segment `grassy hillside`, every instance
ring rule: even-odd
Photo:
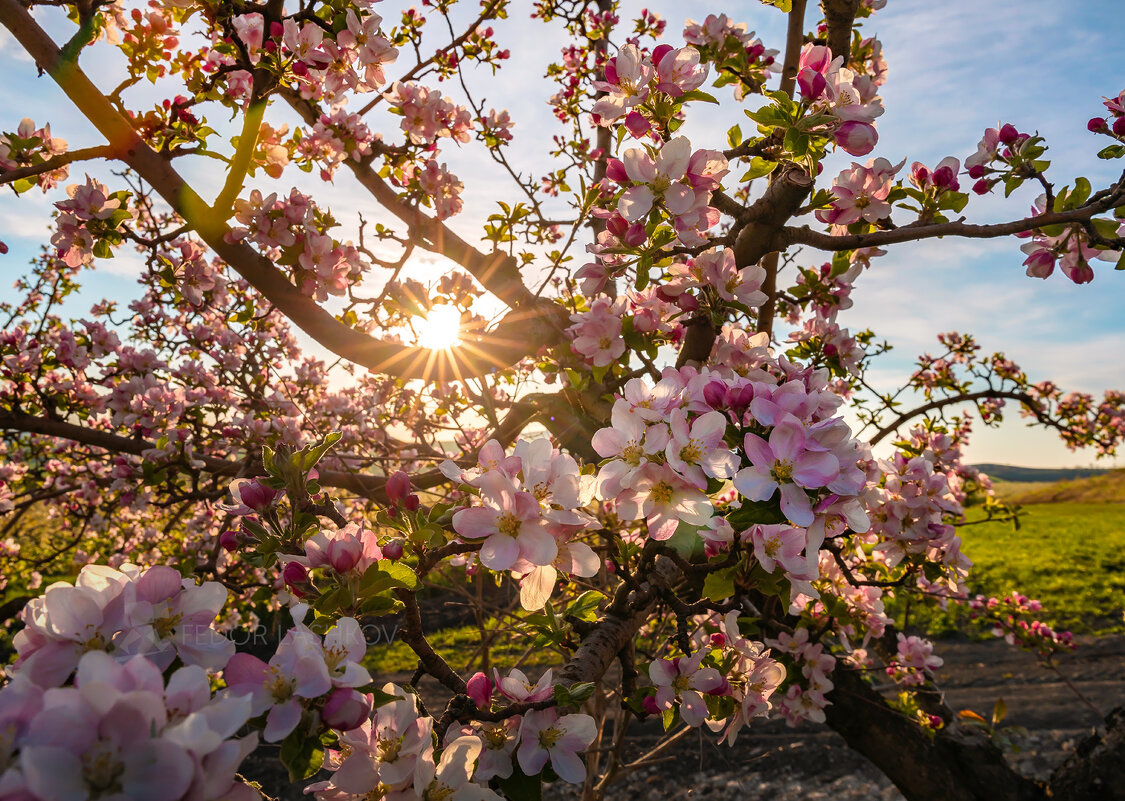
[[[1006,500],[1023,505],[1042,504],[1069,503],[1093,504],[1102,503],[1118,504],[1125,503],[1125,469],[1117,469],[1091,476],[1059,481],[1048,484],[1003,485],[996,490]]]

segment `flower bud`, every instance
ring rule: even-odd
[[[651,63],[658,68],[660,63],[666,55],[675,49],[669,44],[660,44],[651,52]]]
[[[1119,136],[1125,136],[1125,116],[1116,118],[1112,126],[1113,133]]]
[[[308,579],[308,573],[306,568],[301,564],[295,561],[291,561],[285,565],[282,574],[282,579],[287,586],[292,587],[306,583]]]
[[[414,512],[420,507],[420,500],[418,495],[412,493],[405,498],[403,502],[403,508],[407,511]]]
[[[986,170],[984,166],[977,164],[969,167],[968,172],[969,177],[975,179],[979,179],[984,177]]]
[[[878,136],[874,126],[864,122],[849,120],[842,123],[837,129],[834,136],[837,145],[853,156],[865,156],[873,150],[878,140]]]
[[[342,574],[347,572],[356,566],[362,554],[362,545],[358,537],[338,536],[329,541],[326,550],[327,561],[335,571]]]
[[[470,699],[474,701],[478,709],[485,709],[489,705],[493,688],[491,680],[482,672],[476,672],[468,681],[466,687],[466,693]]]
[[[236,531],[226,530],[220,534],[219,541],[220,546],[229,552],[234,552],[238,550],[241,543],[241,539]]]
[[[639,138],[648,133],[651,129],[651,123],[640,113],[634,110],[629,112],[625,118],[625,126],[634,138]]]
[[[329,696],[321,712],[322,719],[328,726],[339,731],[349,731],[357,728],[366,721],[372,709],[370,697],[354,689],[341,687],[333,690]]]
[[[623,162],[619,159],[611,158],[607,160],[606,177],[613,182],[620,184],[630,181]]]
[[[1090,132],[1099,132],[1105,130],[1107,126],[1105,118],[1095,117],[1088,120],[1087,127]]]
[[[654,696],[647,696],[642,700],[641,704],[643,711],[654,716],[661,713]]]
[[[697,298],[692,294],[685,292],[678,297],[676,301],[676,305],[685,312],[692,312],[698,309],[700,304]]]
[[[713,409],[719,409],[725,407],[727,393],[725,384],[716,380],[707,384],[703,390],[703,396],[706,403]]]
[[[1020,138],[1020,134],[1016,128],[1010,124],[1005,124],[999,129],[998,136],[1000,142],[1006,145],[1011,145],[1017,142]]]
[[[624,233],[622,240],[627,246],[636,248],[642,246],[647,240],[648,236],[643,224],[638,221],[629,226]]]
[[[798,86],[802,97],[806,100],[813,101],[819,98],[824,92],[827,86],[826,79],[821,73],[811,69],[807,68],[800,72],[797,79]]]
[[[395,561],[401,558],[404,551],[403,540],[395,538],[380,547],[382,555],[387,559]]]
[[[974,184],[972,188],[974,193],[980,195],[987,194],[990,190],[991,186],[987,180],[981,179]]]
[[[388,497],[393,504],[400,504],[410,492],[411,484],[409,476],[404,471],[397,471],[389,477],[386,484],[386,490]]]

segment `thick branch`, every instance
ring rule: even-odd
[[[831,674],[835,687],[827,696],[831,703],[826,710],[827,724],[843,736],[849,746],[863,754],[885,773],[910,801],[1041,801],[1046,797],[1041,787],[1012,770],[997,747],[981,732],[953,721],[930,737],[916,721],[889,707],[880,695],[855,671],[839,667]]]
[[[0,430],[8,430],[59,438],[99,448],[114,453],[123,453],[140,456],[146,451],[156,448],[155,444],[139,438],[131,438],[71,423],[14,412],[0,412]],[[324,486],[347,490],[376,501],[386,502],[385,477],[338,471],[320,471],[319,482]],[[264,471],[260,462],[235,461],[203,456],[193,456],[204,463],[204,470],[215,475],[230,476],[260,475]],[[412,477],[412,485],[421,488],[429,488],[448,480],[435,470],[435,473]]]
[[[850,62],[852,33],[855,16],[860,4],[860,0],[821,0],[820,4],[824,17],[827,30],[827,44],[833,56],[843,56],[845,67]]]

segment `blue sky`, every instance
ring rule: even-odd
[[[1101,109],[1101,98],[1125,88],[1125,51],[1119,41],[1125,26],[1125,2],[1106,0],[1060,3],[1055,0],[893,0],[863,26],[865,35],[879,35],[891,70],[882,91],[887,111],[879,120],[880,142],[876,155],[931,164],[950,154],[963,159],[973,152],[983,130],[1001,120],[1046,136],[1056,185],[1085,174],[1096,186],[1108,184],[1123,165],[1096,160],[1097,138],[1085,130],[1085,121]],[[1003,350],[1036,380],[1051,378],[1067,389],[1097,392],[1112,387],[1125,389],[1124,276],[1103,265],[1090,286],[1076,287],[1059,274],[1044,282],[1024,277],[1018,239],[982,241],[931,241],[895,247],[858,281],[854,308],[841,314],[840,322],[855,329],[870,327],[897,348],[873,374],[879,385],[891,389],[907,375],[914,354],[935,348],[934,335],[945,330],[972,331],[986,350]],[[541,75],[565,39],[549,26],[517,15],[495,24],[500,45],[512,49],[513,62],[495,78],[482,71],[470,84],[492,106],[509,108],[516,123],[513,159],[519,168],[542,175],[544,144],[558,129],[544,100],[549,90]],[[0,59],[7,77],[0,85],[0,128],[12,130],[23,116],[52,123],[54,133],[77,147],[100,143],[95,133],[4,34],[0,34]],[[1047,432],[1028,429],[1015,416],[999,430],[980,430],[968,453],[970,460],[1048,466],[1090,464],[1093,453],[1070,453]],[[44,237],[51,203],[60,197],[34,191],[17,199],[0,193],[0,236],[12,249],[1,262],[0,298],[11,296],[8,288]],[[696,20],[720,11],[749,24],[770,48],[783,46],[784,16],[756,1],[686,2],[623,2],[625,14],[646,6],[668,19],[667,41],[678,42],[687,8]],[[449,149],[442,156],[466,184],[466,211],[453,226],[473,240],[497,197],[511,196],[508,185],[479,151]],[[356,211],[377,220],[378,212],[341,172],[331,192],[292,168],[283,179],[328,198],[339,220],[356,220]],[[130,297],[138,261],[130,255],[102,263],[79,302],[82,307],[102,297]],[[735,103],[697,111],[683,131],[699,146],[721,147],[728,126],[745,120]],[[1037,193],[1027,188],[1008,198],[973,198],[965,212],[973,222],[999,221],[1024,214]],[[84,58],[89,75],[112,74],[113,54],[94,51]],[[189,175],[205,196],[216,193],[222,176],[189,169]],[[61,40],[70,25],[44,13],[42,20]],[[432,259],[418,264],[419,274],[433,276],[447,268]],[[835,175],[849,160],[836,156],[825,165],[825,175]],[[163,96],[156,88],[144,90],[148,100]],[[812,265],[821,259],[812,252],[801,261]],[[271,121],[293,120],[271,110]],[[391,140],[397,135],[391,122],[384,129]],[[397,4],[385,3],[385,17]]]

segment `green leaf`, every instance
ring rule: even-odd
[[[327,451],[337,442],[341,439],[342,435],[340,432],[331,432],[315,445],[303,449],[293,456],[300,457],[299,465],[303,471],[307,471],[317,464]]]
[[[697,89],[684,93],[679,99],[681,102],[694,101],[696,100],[719,105],[719,101],[709,93]]]
[[[1125,269],[1125,251],[1123,251],[1121,256],[1117,262],[1114,269],[1120,271]]]
[[[1091,193],[1091,183],[1084,177],[1080,177],[1075,180],[1075,184],[1074,188],[1070,194],[1069,200],[1071,207],[1077,207],[1086,201],[1089,197]]]
[[[773,161],[769,161],[760,157],[754,156],[751,161],[750,167],[745,174],[741,177],[740,182],[744,183],[769,174],[777,168],[778,163]]]
[[[727,140],[730,146],[735,149],[742,141],[742,133],[739,125],[736,124],[728,131]]]
[[[288,770],[291,781],[300,781],[313,775],[322,767],[324,756],[324,751],[319,739],[306,737],[303,728],[299,727],[283,740],[280,752],[281,760]]]
[[[761,0],[762,4],[773,6],[783,12],[788,13],[792,11],[792,0]]]
[[[1111,145],[1104,148],[1097,153],[1098,158],[1105,159],[1116,159],[1125,156],[1125,145]]]
[[[734,579],[737,567],[733,566],[707,574],[702,589],[702,595],[710,600],[718,602],[734,595]]]
[[[595,590],[588,590],[576,598],[566,610],[566,615],[587,621],[592,621],[596,620],[598,607],[605,596],[602,592]]]
[[[1017,176],[1012,176],[1005,181],[1005,197],[1010,196],[1013,191],[1023,184],[1024,179]]]
[[[370,566],[365,572],[360,584],[360,594],[365,597],[378,594],[392,588],[402,588],[415,591],[419,584],[417,576],[412,569],[401,563],[388,560],[381,560]]]

